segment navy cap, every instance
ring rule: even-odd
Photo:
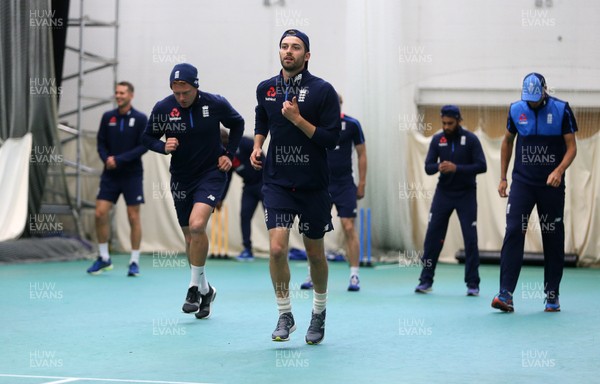
[[[199,87],[198,78],[198,72],[196,68],[192,65],[187,63],[180,63],[175,65],[170,75],[170,87],[174,81],[184,81],[197,88]]]
[[[539,102],[543,97],[546,86],[546,82],[544,77],[538,73],[530,73],[523,79],[522,94],[521,99],[524,101]]]
[[[441,112],[440,113],[443,118],[445,116],[454,118],[460,120],[462,119],[461,115],[460,110],[457,106],[453,105],[446,105],[441,108]]]
[[[279,45],[281,46],[281,43],[284,38],[288,36],[293,36],[299,38],[304,44],[306,51],[306,52],[310,52],[310,44],[308,36],[304,33],[296,29],[289,29],[284,32],[280,39]]]

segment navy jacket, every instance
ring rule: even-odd
[[[336,91],[329,83],[312,75],[306,69],[285,83],[281,73],[260,83],[256,90],[257,100],[255,133],[266,137],[270,132],[271,136],[266,158],[263,162],[263,180],[265,184],[274,184],[286,188],[302,190],[314,190],[327,189],[329,184],[329,173],[327,161],[327,149],[333,149],[337,145],[340,129],[340,107]],[[283,102],[291,99],[296,95],[301,116],[317,127],[313,137],[309,138],[282,115],[281,111]]]
[[[538,186],[546,186],[546,182],[549,175],[562,161],[566,152],[566,146],[563,135],[576,132],[578,128],[574,115],[568,103],[547,95],[542,105],[537,109],[531,109],[525,101],[518,101],[511,104],[506,128],[512,133],[517,135],[514,165],[512,176],[513,180],[517,180],[526,184]],[[561,184],[564,185],[564,176]]]
[[[109,156],[114,156],[117,164],[117,169],[108,170],[104,166],[103,175],[109,175],[113,176],[124,175],[138,175],[143,173],[143,169],[141,157],[147,150],[142,143],[142,135],[146,125],[147,117],[142,113],[132,108],[124,115],[120,115],[117,109],[105,112],[102,117],[97,135],[97,151],[104,164]]]
[[[165,155],[165,142],[160,139],[164,134],[166,138],[173,137],[178,138],[179,144],[178,149],[172,152],[170,171],[173,179],[184,183],[193,181],[206,172],[217,169],[218,158],[226,153],[232,159],[243,133],[244,127],[244,120],[225,98],[219,95],[198,91],[198,96],[189,108],[182,108],[176,100],[175,96],[171,95],[160,101],[154,106],[143,136],[143,144],[151,150]],[[228,147],[224,149],[221,142],[220,129],[221,124],[230,130]]]
[[[332,150],[328,150],[328,161],[330,172],[331,184],[344,184],[348,182],[354,182],[352,171],[352,156],[353,146],[364,144],[365,140],[363,132],[359,121],[350,116],[344,114],[341,119],[341,129],[340,138],[337,146]]]
[[[476,135],[460,126],[454,134],[450,136],[445,135],[443,131],[434,135],[432,138],[425,162],[425,170],[428,175],[432,175],[438,172],[439,163],[447,160],[456,164],[456,172],[444,174],[440,173],[437,187],[443,190],[450,191],[461,191],[476,188],[476,176],[477,174],[486,172],[487,168],[486,160],[479,140]]]

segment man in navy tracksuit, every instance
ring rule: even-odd
[[[158,153],[171,155],[170,171],[171,175],[170,185],[179,224],[186,239],[186,249],[191,268],[191,280],[185,302],[182,309],[186,313],[194,313],[197,319],[209,318],[211,311],[211,304],[216,295],[216,289],[209,285],[205,272],[205,266],[209,246],[206,228],[213,210],[222,195],[235,151],[243,134],[244,120],[224,97],[198,90],[197,69],[188,63],[176,64],[170,75],[170,84],[173,94],[160,101],[154,106],[143,137],[143,143],[150,149]],[[230,130],[230,138],[227,147],[223,147],[220,138],[220,128],[221,124]],[[166,141],[159,140],[164,134]]]
[[[131,253],[128,271],[128,276],[137,276],[139,272],[139,266],[140,246],[142,233],[140,215],[140,205],[144,203],[143,188],[143,169],[141,157],[147,150],[142,144],[141,139],[147,120],[146,116],[132,107],[131,102],[134,95],[134,89],[131,83],[124,81],[117,83],[115,89],[115,98],[118,108],[104,113],[97,135],[97,151],[104,165],[97,197],[95,217],[99,256],[87,272],[91,274],[97,274],[113,268],[109,253],[108,243],[110,230],[109,221],[109,212],[122,193],[127,206],[127,213],[130,225]]]
[[[456,209],[460,223],[464,241],[466,258],[465,265],[465,280],[468,296],[477,296],[479,292],[479,256],[477,234],[477,225],[476,175],[487,171],[486,160],[481,145],[477,136],[460,126],[461,116],[459,108],[448,104],[441,109],[441,117],[444,131],[433,136],[425,162],[425,172],[430,175],[440,172],[438,183],[431,207],[428,226],[424,242],[424,253],[422,259],[423,267],[419,283],[414,292],[423,293],[431,292],[436,265],[445,240],[449,220],[452,213]]]
[[[507,124],[507,129],[501,148],[501,178],[498,190],[501,197],[507,197],[507,174],[515,137],[517,138],[511,187],[506,212],[506,231],[501,252],[500,293],[492,300],[492,307],[508,312],[514,312],[512,295],[516,287],[522,264],[525,238],[532,209],[536,204],[539,218],[538,227],[541,231],[544,255],[544,291],[546,295],[545,312],[560,312],[559,295],[559,288],[564,266],[564,208],[565,190],[564,173],[575,157],[577,150],[575,136],[577,129],[575,117],[568,103],[548,95],[546,91],[546,82],[543,76],[537,73],[532,73],[524,77],[521,100],[511,104]]]
[[[243,136],[232,161],[232,167],[228,174],[228,179],[221,201],[217,206],[217,210],[221,208],[221,203],[225,198],[229,189],[232,174],[234,172],[242,178],[244,183],[241,200],[240,219],[244,250],[237,256],[237,260],[242,261],[254,261],[252,249],[251,232],[251,221],[259,202],[263,202],[263,197],[262,188],[263,184],[262,179],[262,171],[254,169],[250,162],[250,156],[253,150],[254,142],[251,138]],[[221,129],[221,140],[225,146],[228,142],[228,134],[226,130]]]
[[[282,70],[278,75],[260,83],[257,88],[257,99],[255,137],[251,163],[257,169],[263,168],[265,218],[270,238],[270,271],[280,316],[275,330],[272,335],[272,341],[288,341],[290,333],[296,329],[289,296],[290,272],[288,262],[289,231],[293,225],[295,216],[299,217],[299,231],[302,235],[308,258],[314,289],[312,318],[305,339],[308,344],[317,344],[324,340],[328,269],[323,240],[325,233],[333,229],[331,218],[331,200],[328,192],[329,172],[327,161],[327,150],[335,147],[339,138],[340,126],[340,108],[336,92],[330,84],[308,72],[307,68],[310,55],[310,47],[307,35],[295,29],[284,31],[279,43],[279,52]],[[262,147],[269,132],[271,137],[267,155],[264,160]]]

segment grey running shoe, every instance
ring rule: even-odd
[[[182,311],[186,313],[194,313],[198,312],[200,304],[200,295],[198,291],[198,286],[191,286],[188,290],[185,303],[183,304]]]
[[[312,319],[305,338],[307,344],[311,345],[315,345],[320,343],[323,339],[325,335],[325,325],[326,309],[320,314],[312,313]]]
[[[209,291],[206,295],[201,295],[201,300],[198,312],[194,315],[198,319],[202,319],[209,318],[211,313],[211,303],[215,300],[216,296],[216,288],[209,285]]]
[[[272,340],[280,342],[289,340],[289,335],[296,330],[295,322],[293,316],[291,312],[287,312],[280,315],[278,321],[277,326],[275,330],[272,334]]]

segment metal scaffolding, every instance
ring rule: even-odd
[[[77,31],[78,39],[76,46],[66,44],[66,52],[75,52],[77,63],[77,71],[62,77],[63,84],[72,81],[77,81],[77,90],[76,105],[59,114],[59,122],[69,117],[75,116],[75,123],[73,127],[63,123],[58,125],[59,130],[67,135],[61,142],[62,147],[71,141],[76,141],[76,154],[74,159],[64,159],[64,165],[70,169],[65,171],[65,175],[75,182],[74,198],[75,202],[74,207],[70,207],[74,212],[77,223],[79,235],[83,234],[79,217],[83,209],[95,208],[95,202],[82,199],[82,177],[100,174],[100,171],[84,164],[82,153],[83,149],[83,128],[84,116],[86,112],[107,104],[112,104],[115,99],[111,96],[96,96],[91,94],[89,89],[84,89],[84,79],[90,74],[101,71],[112,71],[112,81],[110,93],[103,90],[104,95],[112,95],[114,85],[117,81],[119,12],[119,0],[114,0],[115,12],[113,21],[99,21],[85,14],[85,0],[79,0],[79,18],[69,18],[68,24],[70,32]],[[90,28],[108,28],[114,30],[114,48],[112,57],[102,56],[85,47],[85,37]],[[55,211],[64,211],[68,207],[45,207]],[[64,61],[68,64],[67,54]]]

